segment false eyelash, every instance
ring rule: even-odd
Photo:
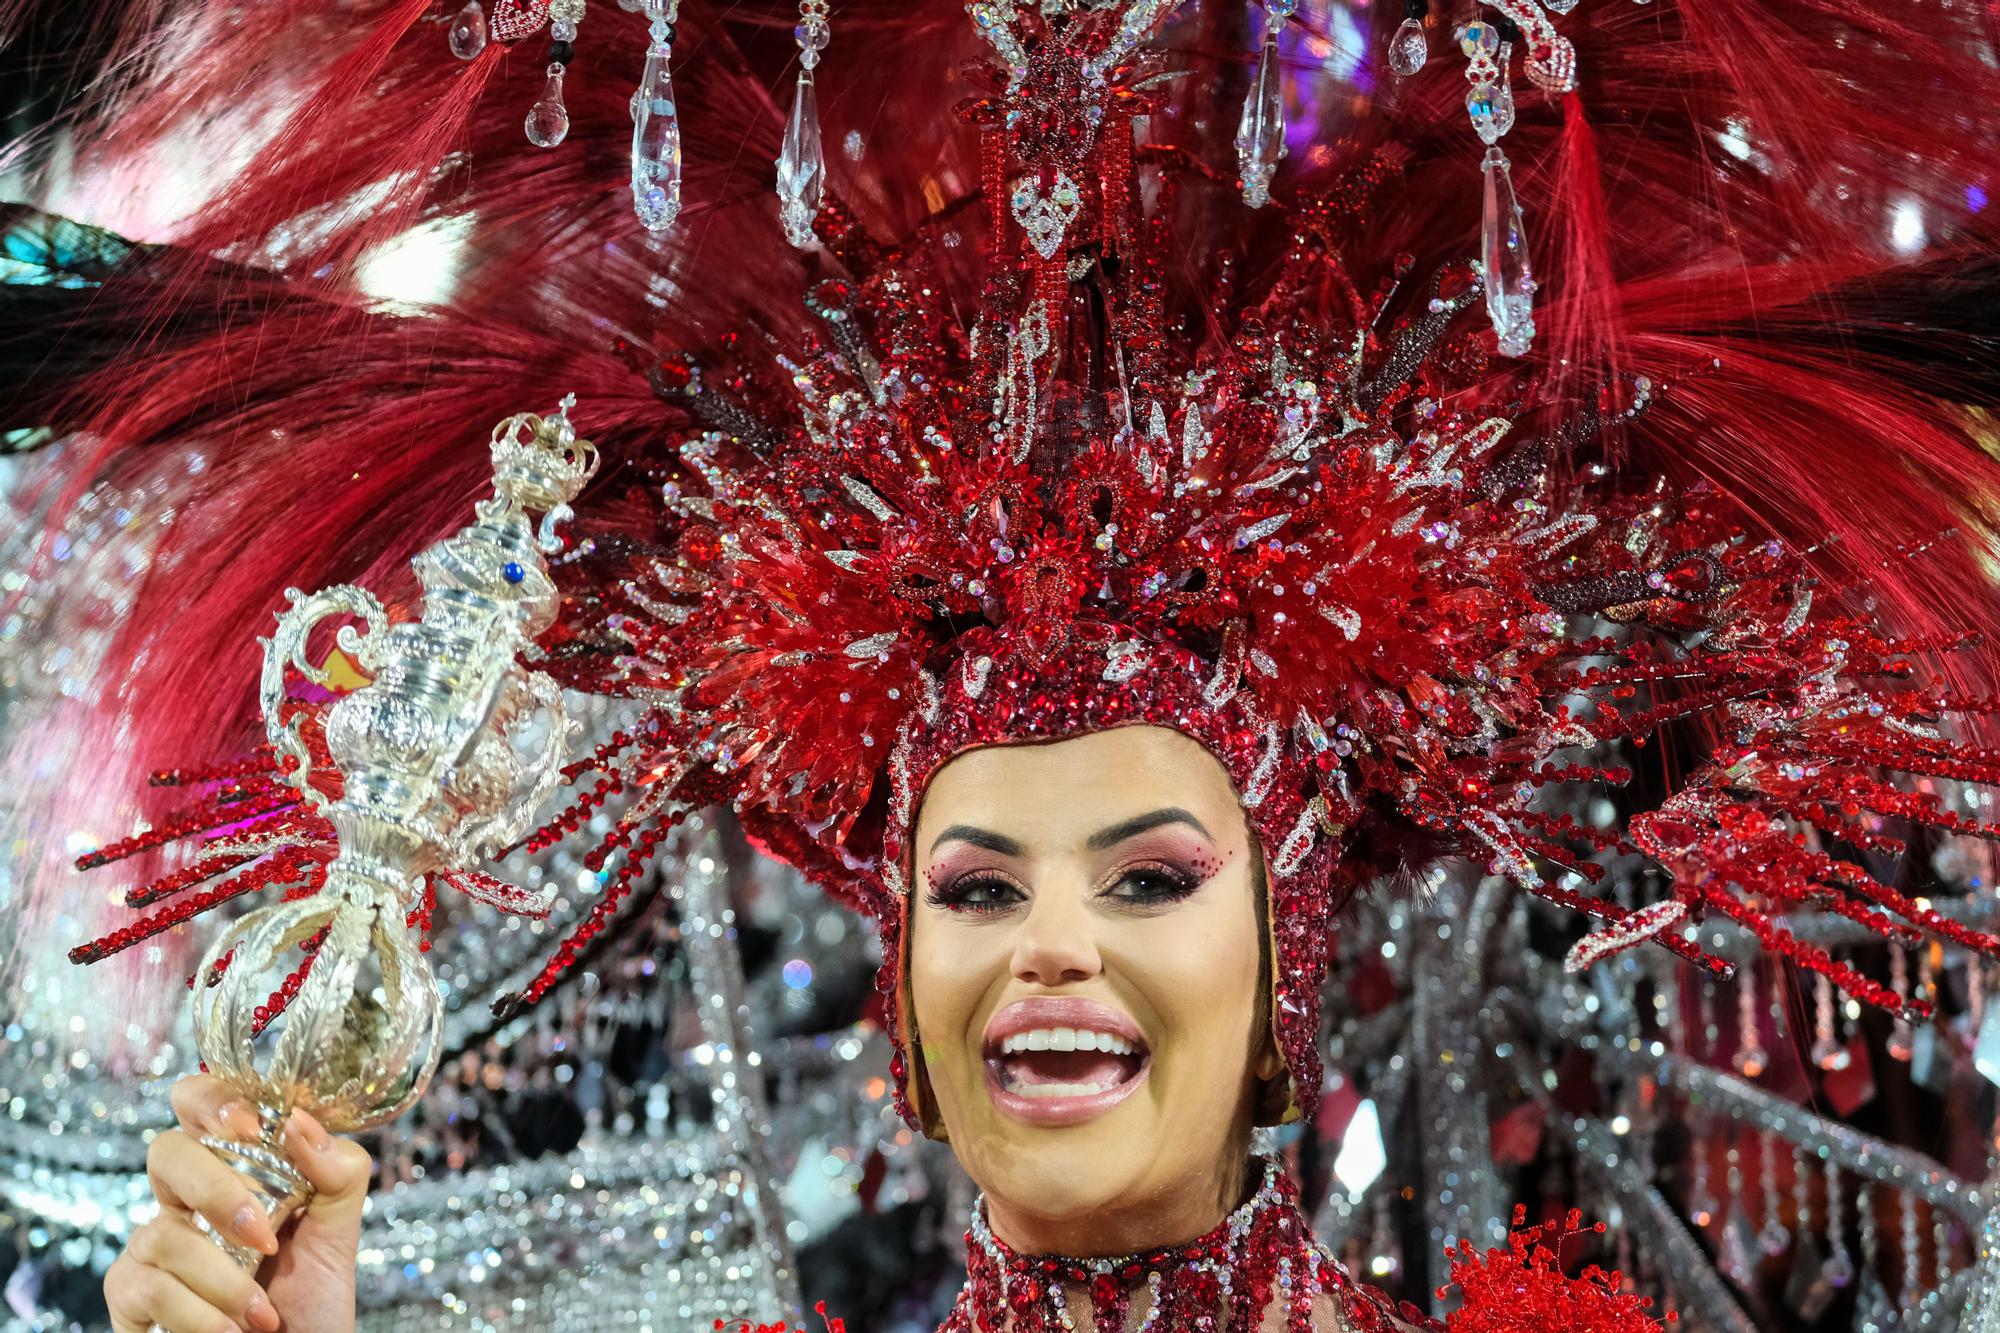
[[[1163,862],[1141,862],[1121,867],[1110,877],[1100,895],[1123,905],[1139,907],[1177,903],[1189,897],[1205,882],[1204,878],[1180,866]],[[1118,896],[1112,890],[1135,875],[1155,876],[1166,881],[1166,890],[1135,898]]]
[[[1017,899],[982,902],[968,901],[971,891],[984,886],[996,887],[1020,895],[1018,887],[1007,880],[989,873],[973,872],[958,877],[943,886],[934,885],[926,894],[926,901],[929,905],[951,911],[982,913],[998,912],[1014,905]]]

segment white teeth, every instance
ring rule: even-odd
[[[1110,1085],[1074,1083],[1045,1083],[1019,1086],[1012,1090],[1018,1095],[1033,1098],[1078,1097],[1096,1095],[1110,1090]]]
[[[1012,1035],[1003,1040],[1001,1054],[1012,1054],[1022,1051],[1101,1051],[1123,1055],[1134,1055],[1138,1048],[1133,1042],[1106,1032],[1084,1029],[1055,1028],[1051,1029],[1038,1029]]]

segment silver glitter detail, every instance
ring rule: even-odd
[[[1201,416],[1200,405],[1191,399],[1184,401],[1183,409],[1182,452],[1181,464],[1184,473],[1192,472],[1195,464],[1205,459],[1209,453],[1211,440]]]
[[[1479,457],[1499,444],[1511,430],[1511,422],[1503,418],[1487,418],[1460,437],[1467,449],[1468,458]]]
[[[849,550],[833,550],[825,553],[826,560],[844,570],[853,571],[865,563],[869,553]]]
[[[1235,541],[1238,546],[1246,546],[1256,543],[1273,534],[1289,520],[1290,514],[1278,514],[1239,529],[1235,535]]]
[[[1325,804],[1323,797],[1315,796],[1301,812],[1293,827],[1282,842],[1271,864],[1272,873],[1280,878],[1290,876],[1302,866],[1313,848],[1318,821]]]
[[[906,829],[910,821],[914,799],[914,792],[909,766],[914,739],[915,716],[904,720],[890,755],[889,773],[894,800],[893,818],[896,824]]]
[[[1143,669],[1150,654],[1150,646],[1141,640],[1126,640],[1109,645],[1106,650],[1107,661],[1102,673],[1102,680],[1113,683],[1122,683],[1130,680]]]
[[[1240,622],[1232,622],[1225,631],[1223,645],[1214,671],[1202,691],[1203,700],[1212,708],[1220,708],[1234,698],[1240,686],[1241,665],[1240,660],[1242,629]]]
[[[1278,486],[1299,475],[1304,470],[1297,467],[1286,467],[1276,472],[1245,483],[1236,488],[1239,495],[1253,493]]]
[[[966,659],[962,665],[962,679],[967,697],[975,701],[983,696],[994,661],[989,656],[981,655],[973,658]]]
[[[840,479],[843,487],[854,501],[879,521],[888,522],[896,516],[894,511],[874,490],[852,475],[844,475]]]
[[[1465,821],[1467,829],[1494,852],[1496,870],[1528,888],[1539,887],[1544,881],[1534,869],[1526,853],[1502,818],[1494,812],[1482,809],[1470,812]]]
[[[886,631],[881,633],[847,643],[843,650],[847,656],[859,659],[877,658],[889,651],[896,643],[900,637],[900,631]]]
[[[1593,531],[1599,522],[1596,514],[1572,513],[1547,525],[1523,531],[1513,539],[1516,545],[1542,547],[1540,554],[1547,555],[1559,550]]]
[[[1781,637],[1789,637],[1803,627],[1810,613],[1813,596],[1813,589],[1807,588],[1802,591],[1785,621],[1781,630]]]
[[[1052,258],[1062,245],[1068,228],[1075,220],[1082,207],[1082,194],[1076,182],[1059,168],[1045,196],[1040,190],[1039,183],[1033,176],[1025,177],[1014,186],[1011,197],[1011,213],[1027,235],[1030,243],[1044,260]]]
[[[1589,933],[1575,943],[1565,956],[1564,971],[1573,974],[1580,973],[1605,958],[1632,947],[1673,927],[1687,916],[1686,904],[1676,899],[1665,899],[1633,912],[1621,919]]]
[[[1358,636],[1362,627],[1362,619],[1358,612],[1344,605],[1324,604],[1319,609],[1319,614],[1340,629],[1347,640],[1354,641]]]
[[[1283,750],[1282,730],[1274,723],[1266,723],[1263,735],[1263,751],[1245,786],[1242,803],[1246,808],[1257,809],[1268,796]]]
[[[942,708],[942,692],[937,678],[927,670],[920,670],[918,674],[919,687],[922,693],[922,700],[919,710],[919,715],[926,724],[934,724],[940,719]]]

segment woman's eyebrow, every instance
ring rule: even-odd
[[[1198,819],[1186,810],[1176,807],[1167,807],[1134,817],[1100,830],[1089,838],[1087,845],[1093,851],[1105,850],[1121,842],[1156,828],[1170,824],[1184,824],[1212,839],[1212,835]]]
[[[971,825],[959,824],[946,827],[934,841],[931,850],[935,852],[937,847],[948,841],[960,841],[1007,856],[1021,856],[1023,849],[1020,843],[1001,834]]]

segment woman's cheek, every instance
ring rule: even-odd
[[[1199,895],[1182,911],[1149,923],[1163,927],[1126,950],[1126,967],[1138,989],[1150,1000],[1165,1026],[1169,1046],[1180,1046],[1191,1067],[1208,1071],[1211,1077],[1250,1064],[1252,1031],[1259,1008],[1258,983],[1261,944],[1246,884],[1239,903],[1228,900],[1233,895],[1217,894],[1206,904]]]
[[[978,1065],[976,1036],[970,1028],[982,989],[980,978],[992,968],[979,951],[991,951],[992,945],[981,937],[993,933],[967,929],[948,912],[931,909],[918,927],[917,945],[913,950],[911,985],[918,1032],[923,1043],[927,1064],[933,1067],[933,1083],[942,1072],[956,1088],[964,1083],[966,1070]]]

